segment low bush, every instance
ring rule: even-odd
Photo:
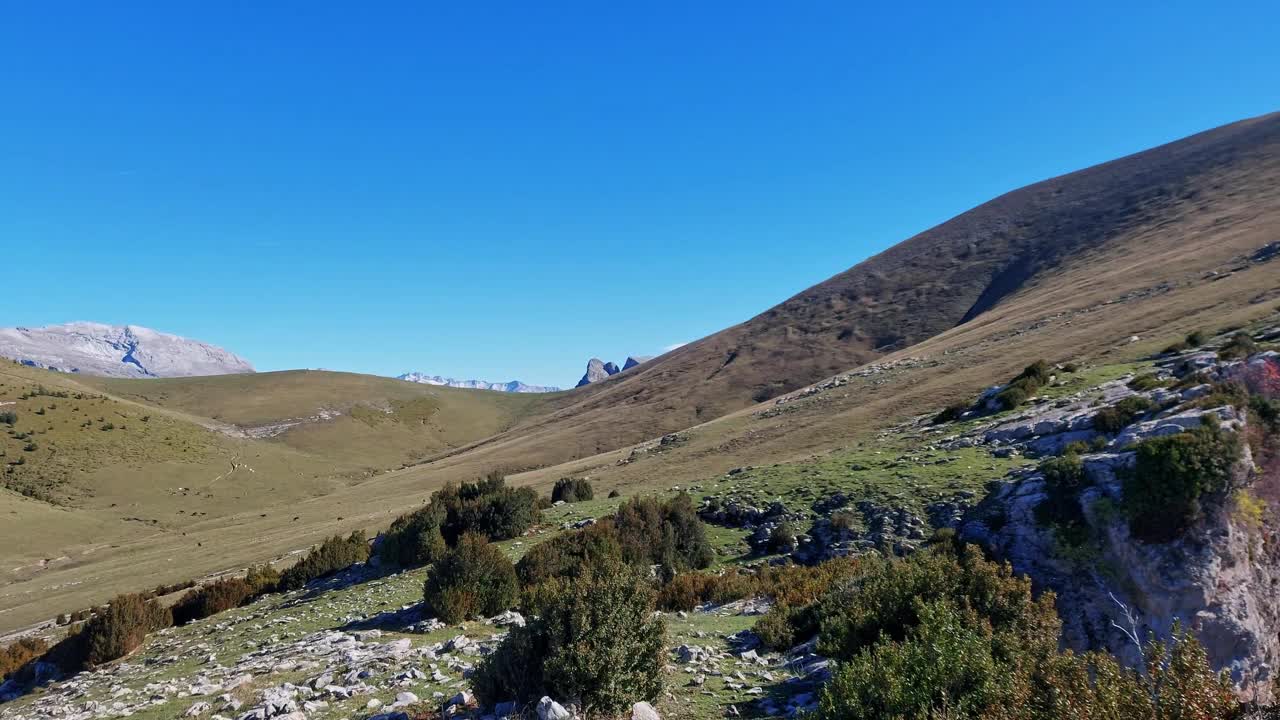
[[[515,567],[522,587],[532,587],[553,578],[576,578],[581,568],[601,562],[607,559],[622,561],[622,548],[611,522],[605,520],[583,529],[562,534],[530,548]]]
[[[0,422],[8,425],[12,427],[16,424],[18,417],[17,413],[13,411],[0,411]]]
[[[1049,382],[1051,375],[1051,368],[1045,361],[1039,360],[1025,368],[1022,372],[1010,381],[1003,390],[998,393],[995,398],[1000,408],[1007,411],[1014,409],[1022,404],[1036,393],[1041,387]]]
[[[253,594],[258,595],[277,591],[281,575],[271,564],[263,564],[249,568],[246,572],[245,581],[251,589]]]
[[[433,503],[417,511],[398,517],[381,537],[378,546],[378,555],[384,564],[406,567],[415,567],[431,563],[442,557],[447,550],[447,545],[440,531],[448,512],[441,506]]]
[[[546,695],[579,705],[586,716],[608,716],[622,712],[639,700],[655,700],[661,692],[666,639],[665,624],[654,615],[654,591],[641,570],[613,560],[585,566],[576,580],[552,579],[538,588],[534,602],[535,616],[523,627],[515,627],[493,653],[483,659],[471,677],[472,688],[486,706],[510,699],[526,704]]]
[[[960,419],[971,407],[971,403],[960,401],[949,405],[932,418],[932,424],[941,424],[954,421]]]
[[[225,578],[206,585],[190,592],[180,599],[172,608],[174,625],[183,625],[240,606],[256,595],[252,585],[243,578]]]
[[[1099,432],[1110,434],[1118,433],[1133,422],[1136,418],[1155,409],[1154,403],[1146,397],[1134,395],[1124,398],[1114,405],[1102,408],[1095,415],[1093,419],[1093,428]]]
[[[594,493],[591,483],[583,478],[573,478],[568,477],[557,480],[553,489],[551,497],[552,502],[562,502],[571,503],[585,501],[593,499]]]
[[[1145,542],[1166,542],[1179,536],[1195,519],[1200,511],[1201,498],[1207,494],[1220,493],[1229,489],[1232,469],[1240,457],[1241,447],[1237,434],[1207,425],[1186,432],[1149,439],[1137,445],[1135,467],[1124,483],[1123,509],[1128,517],[1132,534]]]
[[[456,546],[433,564],[424,586],[424,599],[431,612],[442,621],[453,624],[465,620],[494,616],[515,606],[519,596],[519,587],[514,567],[504,554],[479,534],[467,533],[460,538]]]
[[[621,497],[620,490],[614,489],[609,492],[608,497],[611,499]]]
[[[705,529],[688,495],[681,493],[665,502],[655,498],[634,498],[622,505],[611,519],[625,561],[633,564],[660,565],[664,580],[668,580],[680,571],[707,568],[714,558],[714,552],[706,536]]]
[[[78,636],[83,644],[83,666],[92,667],[126,656],[141,646],[147,634],[172,625],[172,613],[155,601],[144,600],[140,595],[130,594],[116,597],[105,610],[88,621]]]
[[[1154,373],[1146,373],[1133,378],[1128,384],[1129,388],[1139,392],[1149,391],[1158,388],[1166,387],[1172,384],[1170,380],[1162,378]]]
[[[789,553],[794,549],[796,542],[796,534],[794,529],[789,522],[783,521],[774,528],[770,535],[768,545],[768,551],[771,553]]]
[[[1072,545],[1081,545],[1087,538],[1087,528],[1079,500],[1081,492],[1088,484],[1082,461],[1076,453],[1070,453],[1050,459],[1040,464],[1039,469],[1045,480],[1047,497],[1035,509],[1037,520],[1043,524],[1056,526],[1062,538]]]
[[[1226,360],[1242,359],[1259,351],[1259,347],[1256,341],[1246,332],[1238,332],[1219,350],[1218,355],[1219,359]]]
[[[288,591],[302,588],[310,581],[329,576],[346,569],[355,564],[367,561],[369,556],[369,544],[363,531],[355,531],[345,539],[338,535],[330,537],[296,564],[281,573],[278,586],[281,591]]]
[[[389,564],[411,567],[434,562],[466,532],[479,533],[491,540],[507,540],[521,535],[540,520],[543,500],[530,488],[509,488],[500,473],[490,473],[486,478],[475,483],[452,484],[433,493],[427,506],[398,518],[381,538],[378,551],[380,559]]]
[[[0,649],[0,681],[4,680],[31,661],[43,655],[48,649],[48,645],[44,640],[34,637],[24,637],[12,644]]]

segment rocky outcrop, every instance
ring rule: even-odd
[[[1243,443],[1229,491],[1203,497],[1201,518],[1179,537],[1167,543],[1145,542],[1131,536],[1124,508],[1123,480],[1136,462],[1132,446],[1149,438],[1179,433],[1203,425],[1209,415],[1223,431],[1248,434],[1246,415],[1231,406],[1205,408],[1181,403],[1196,396],[1195,387],[1182,391],[1157,390],[1147,395],[1158,401],[1166,394],[1166,409],[1136,420],[1082,458],[1086,483],[1077,497],[1089,540],[1073,545],[1037,515],[1037,507],[1049,497],[1046,482],[1037,470],[1024,471],[996,487],[962,522],[960,534],[1008,561],[1016,572],[1028,575],[1040,589],[1055,591],[1064,626],[1064,642],[1076,650],[1105,649],[1133,666],[1142,662],[1141,648],[1132,638],[1169,640],[1178,625],[1193,632],[1204,646],[1214,667],[1227,670],[1245,698],[1269,703],[1280,668],[1280,605],[1274,601],[1280,582],[1280,554],[1273,517],[1250,517],[1236,502],[1241,493],[1273,498],[1280,489],[1276,468],[1256,468],[1247,443]],[[1096,436],[1089,419],[1100,407],[1037,408],[985,431],[984,444],[1008,443],[1035,452],[1061,447],[1066,441]],[[1266,378],[1275,367],[1275,357],[1230,363],[1193,356],[1172,371],[1185,377],[1194,371],[1212,379],[1235,377],[1247,371]],[[1114,383],[1105,394],[1110,403],[1127,394]]]
[[[397,379],[416,383],[467,389],[474,389],[516,393],[541,393],[558,392],[562,388],[551,386],[529,385],[517,380],[506,382],[491,382],[483,380],[462,380],[417,372],[409,372],[398,376]]]
[[[0,328],[0,356],[8,357],[27,365],[59,371],[113,377],[139,378],[203,376],[254,372],[254,368],[243,358],[216,346],[134,325],[118,326],[87,322],[75,322],[38,328]]]
[[[624,371],[649,361],[649,360],[653,359],[653,356],[628,356],[625,361],[622,367]]]
[[[598,382],[620,372],[620,370],[616,364],[612,362],[605,362],[597,358],[591,358],[588,363],[585,374],[577,384],[576,387],[581,387],[590,384]]]

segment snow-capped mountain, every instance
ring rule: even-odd
[[[218,375],[254,372],[254,368],[244,359],[224,349],[198,341],[134,325],[118,326],[89,322],[73,322],[36,328],[0,328],[0,356],[8,357],[28,365],[60,371],[112,377],[140,378]]]
[[[429,375],[419,372],[410,372],[397,376],[397,379],[416,383],[459,388],[489,390],[503,392],[526,393],[543,393],[560,391],[559,387],[530,385],[515,380],[503,383],[480,380],[462,380],[434,375]]]

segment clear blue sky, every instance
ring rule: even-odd
[[[4,2],[0,36],[0,233],[5,293],[0,325],[35,325],[81,319],[145,325],[225,345],[265,369],[320,367],[386,374],[413,369],[464,377],[572,385],[592,354],[619,362],[738,323],[869,255],[1006,190],[1244,117],[1280,109],[1280,2],[1027,3],[684,3],[426,3],[16,2]]]

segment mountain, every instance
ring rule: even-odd
[[[182,377],[246,373],[255,372],[248,361],[224,349],[202,342],[134,325],[117,326],[88,322],[73,322],[65,324],[34,328],[17,327],[0,329],[0,355],[31,366],[88,375],[134,378]]]
[[[1014,190],[920,233],[739,324],[669,352],[606,382],[589,382],[563,397],[549,416],[518,425],[470,455],[469,463],[495,466],[553,464],[608,451],[699,425],[873,363],[924,356],[932,371],[908,387],[882,383],[862,391],[877,396],[892,389],[898,395],[876,414],[854,394],[846,402],[855,426],[830,428],[799,442],[787,427],[787,445],[829,445],[858,427],[898,415],[915,402],[923,413],[934,406],[926,397],[971,390],[974,383],[989,383],[1029,361],[1087,356],[1107,351],[1136,334],[1146,342],[1171,342],[1202,324],[1214,328],[1267,311],[1280,298],[1266,248],[1280,236],[1280,112],[1230,124],[1138,153]]]
[[[624,371],[653,359],[653,356],[628,356],[622,367]]]
[[[620,372],[620,368],[613,362],[606,363],[597,358],[591,358],[588,363],[585,374],[580,380],[575,387],[582,387],[589,384],[596,383]]]
[[[561,388],[550,386],[529,385],[517,380],[501,383],[490,382],[482,380],[461,380],[434,375],[429,375],[419,372],[409,372],[398,376],[397,379],[416,383],[467,389],[475,389],[519,393],[540,393],[559,392]]]

